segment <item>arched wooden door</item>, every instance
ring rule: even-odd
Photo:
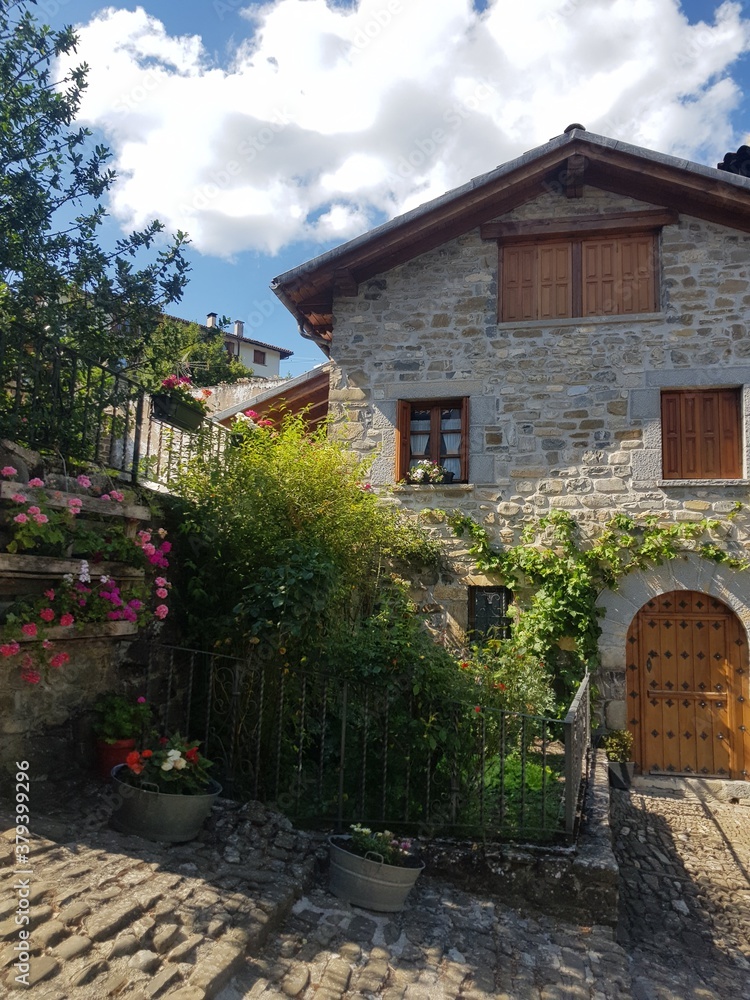
[[[634,736],[634,755],[642,773],[676,773],[718,776],[735,779],[748,779],[750,770],[750,701],[746,631],[737,617],[725,604],[706,594],[689,591],[675,591],[657,596],[641,608],[628,629],[626,666],[628,727]]]

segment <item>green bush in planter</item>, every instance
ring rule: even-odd
[[[604,737],[602,744],[607,756],[608,760],[615,762],[629,762],[633,760],[632,754],[633,750],[633,735],[627,730],[617,730],[611,732]]]
[[[96,737],[104,742],[111,744],[123,740],[140,738],[153,723],[151,708],[143,697],[124,697],[113,693],[99,697],[93,707],[96,716],[93,725],[93,730]]]

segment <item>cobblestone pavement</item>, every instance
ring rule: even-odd
[[[612,791],[611,807],[613,841],[620,870],[620,916],[617,939],[629,953],[633,1000],[745,1000],[750,997],[750,799],[720,802],[708,795],[671,796]]]
[[[104,1000],[108,997],[234,1000],[351,1000],[681,1000],[745,1000],[750,997],[750,806],[613,792],[613,831],[622,874],[621,918],[616,941],[610,927],[581,927],[506,906],[499,897],[473,894],[423,873],[402,914],[376,914],[342,903],[326,891],[326,873],[315,870],[315,859],[326,854],[322,838],[299,833],[284,818],[257,804],[220,803],[199,841],[180,846],[157,845],[107,830],[105,812],[94,810],[95,822],[72,821],[80,790],[52,817],[39,817],[34,848],[31,905],[32,988],[18,987],[34,1000]],[[7,878],[0,889],[0,996],[14,994],[17,895]],[[12,843],[8,832],[0,840],[0,855],[7,864]]]

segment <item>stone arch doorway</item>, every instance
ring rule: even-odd
[[[750,701],[747,635],[738,617],[720,600],[703,592],[680,590],[653,596],[632,619],[626,638],[626,702],[627,724],[634,737],[634,755],[642,773],[689,774],[748,780],[750,769]]]

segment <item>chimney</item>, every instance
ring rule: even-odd
[[[206,323],[205,325],[210,328],[215,328],[217,325],[216,321],[217,317],[217,313],[213,312],[207,313]]]
[[[244,322],[238,320],[234,322],[234,335],[238,338],[244,338]]]

